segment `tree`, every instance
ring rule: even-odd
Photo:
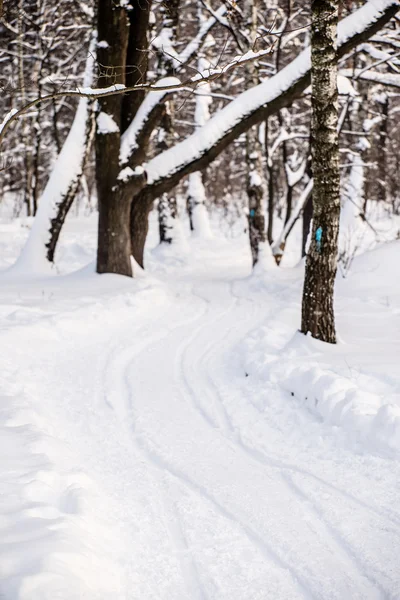
[[[171,190],[188,174],[206,167],[235,140],[252,126],[261,122],[289,105],[304,92],[311,82],[311,67],[309,50],[306,49],[274,76],[251,89],[245,91],[216,114],[200,129],[167,151],[149,161],[146,166],[148,182],[132,200],[131,219],[132,252],[137,262],[143,266],[143,254],[147,231],[147,218],[155,199],[163,193]],[[386,0],[382,5],[377,6],[372,2],[368,2],[355,12],[343,20],[341,33],[339,37],[338,54],[341,57],[381,29],[399,9],[398,0]]]
[[[297,36],[299,32],[285,33],[284,54],[279,72],[272,74],[266,58],[252,54],[231,60],[222,67],[225,58],[220,30],[215,31],[214,68],[204,76],[197,74],[190,78],[188,61],[197,54],[210,29],[216,23],[229,30],[233,24],[224,18],[224,7],[215,11],[211,9],[211,16],[195,33],[186,31],[173,58],[175,65],[175,77],[153,83],[154,61],[146,74],[146,64],[138,68],[139,58],[146,54],[143,30],[148,31],[149,3],[139,0],[120,6],[110,0],[99,0],[99,85],[111,87],[97,90],[65,90],[41,97],[26,106],[25,111],[33,112],[37,104],[68,97],[81,96],[100,99],[97,136],[97,176],[100,219],[98,253],[98,271],[131,274],[130,253],[143,265],[143,250],[147,232],[147,217],[156,199],[169,192],[186,176],[207,167],[233,142],[252,127],[271,117],[276,122],[275,115],[301,97],[310,83],[310,57],[307,49],[294,58],[294,49],[290,49],[290,40]],[[189,136],[177,122],[183,141],[155,156],[154,133],[160,126],[167,99],[183,88],[191,90],[206,82],[213,83],[212,92],[217,101],[213,102],[214,112],[210,120]],[[399,8],[398,0],[382,0],[378,5],[370,1],[342,21],[337,53],[342,57],[368,39],[387,23]],[[242,93],[235,86],[243,77],[230,76],[229,71],[234,67],[241,67],[254,58],[258,58],[261,69],[270,77]],[[13,109],[4,121],[0,141],[13,123],[24,111]],[[221,78],[233,87],[226,93],[214,94]],[[134,29],[132,21],[136,8],[144,13],[139,13],[143,27]],[[130,87],[129,76],[139,74],[143,87]],[[237,166],[233,165],[230,178],[240,183]],[[208,194],[212,193],[211,176],[206,184]],[[126,225],[131,214],[130,241]],[[306,44],[306,33],[299,41],[300,48]],[[306,129],[300,130],[296,132],[308,138]],[[243,44],[243,31],[238,34]],[[282,180],[282,167],[277,174]],[[243,159],[242,148],[237,157]],[[224,163],[218,159],[217,168]],[[287,163],[293,171],[293,162]],[[301,101],[307,105],[308,97]],[[126,105],[132,106],[129,114]],[[243,172],[243,160],[239,165]],[[66,217],[64,213],[58,224]],[[179,122],[184,122],[180,113]]]
[[[337,40],[338,0],[312,0],[311,52],[312,102],[312,166],[314,182],[313,195],[313,222],[311,242],[307,257],[303,294],[301,331],[305,334],[310,333],[315,338],[325,342],[336,343],[335,321],[333,304],[334,294],[334,287],[337,265],[340,200],[339,148],[338,137]]]
[[[246,163],[247,169],[246,180],[246,188],[248,199],[248,216],[249,238],[253,267],[258,263],[261,249],[266,242],[266,231],[265,224],[266,206],[265,202],[266,188],[262,156],[262,146],[260,138],[260,125],[252,126],[247,132],[246,137]],[[248,50],[252,50],[256,46],[258,35],[258,31],[257,26],[258,22],[259,4],[258,0],[249,0],[247,3],[246,19],[248,24]],[[259,73],[259,68],[257,63],[253,62],[248,64],[247,73],[247,79],[249,87],[255,86],[260,82]]]

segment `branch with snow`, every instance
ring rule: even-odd
[[[11,123],[40,103],[61,98],[72,97],[82,97],[94,100],[100,98],[137,91],[162,92],[174,92],[180,90],[192,90],[204,83],[208,83],[220,77],[238,66],[242,66],[263,56],[271,52],[271,48],[258,52],[249,52],[244,55],[236,57],[224,66],[212,69],[207,69],[202,73],[200,72],[193,76],[181,81],[178,78],[175,83],[165,83],[165,80],[154,83],[145,83],[132,86],[126,86],[122,84],[117,84],[104,88],[97,88],[85,87],[51,93],[37,98],[33,100],[17,110],[10,111],[3,120],[0,131],[0,143],[1,143]]]
[[[174,147],[155,157],[145,165],[148,175],[148,183],[153,189],[151,196],[157,197],[161,193],[172,188],[185,175],[205,167],[236,138],[255,124],[288,105],[306,89],[310,83],[310,48],[308,47],[291,62],[274,76],[251,89],[245,91],[213,117],[201,128]],[[340,22],[338,28],[338,53],[341,57],[374,34],[397,13],[400,7],[399,0],[369,0],[366,4]]]

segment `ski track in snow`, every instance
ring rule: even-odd
[[[79,325],[86,310],[60,318],[54,313],[45,329],[28,324],[14,328],[20,345],[11,348],[3,365],[11,377],[13,360],[24,365],[24,397],[32,397],[56,430],[59,446],[67,445],[69,456],[57,462],[39,429],[21,429],[28,442],[39,440],[44,451],[32,455],[19,476],[25,500],[21,505],[28,528],[38,516],[47,523],[44,532],[50,540],[65,529],[72,535],[81,526],[83,550],[78,549],[73,564],[78,565],[80,550],[88,560],[91,546],[102,541],[88,576],[85,563],[74,571],[74,589],[62,588],[63,578],[68,571],[69,537],[60,538],[68,547],[60,568],[56,552],[49,559],[43,546],[43,574],[28,573],[22,585],[9,586],[11,600],[50,599],[54,581],[46,569],[57,568],[56,597],[62,600],[101,600],[107,575],[96,582],[96,571],[107,564],[115,579],[108,583],[107,598],[118,581],[116,600],[400,600],[400,573],[398,555],[400,544],[400,489],[389,459],[359,454],[345,444],[344,433],[320,422],[276,385],[266,381],[264,390],[245,372],[242,340],[261,325],[279,320],[279,301],[287,311],[288,283],[260,296],[245,293],[235,280],[188,276],[174,282],[174,292],[145,313],[111,304],[109,322],[99,331],[95,321],[89,322],[87,335]],[[29,413],[10,412],[4,445],[30,418]],[[106,506],[108,513],[99,539],[94,526]],[[32,354],[27,340],[40,338]],[[94,498],[103,493],[106,501],[97,506]],[[79,591],[79,581],[86,578],[85,591]],[[113,313],[121,308],[120,323]],[[151,304],[153,296],[150,290],[146,303]],[[74,505],[75,487],[80,501]]]
[[[224,289],[223,294],[218,289],[217,302],[204,298],[204,292],[195,294],[207,306],[191,319],[172,328],[165,335],[148,338],[146,343],[129,347],[115,358],[118,368],[108,376],[114,381],[123,380],[125,413],[120,414],[122,420],[129,423],[137,453],[142,457],[154,479],[167,475],[171,482],[166,486],[185,487],[197,496],[199,501],[211,505],[214,511],[233,524],[250,543],[255,546],[276,576],[278,597],[309,598],[393,598],[369,571],[367,566],[343,537],[325,518],[319,507],[293,479],[291,471],[308,473],[283,462],[273,461],[262,451],[246,446],[233,424],[223,399],[227,393],[215,377],[223,357],[229,358],[229,351],[249,331],[267,318],[256,303],[245,302],[233,295],[231,286],[218,284]],[[266,511],[238,503],[231,493],[220,493],[217,482],[210,480],[203,472],[197,478],[181,461],[184,451],[189,465],[193,457],[195,467],[200,458],[192,447],[196,430],[200,439],[210,439],[210,447],[206,441],[201,456],[205,464],[229,468],[230,457],[226,462],[225,454],[241,462],[252,476],[246,482],[252,493],[246,500],[258,504],[263,496],[258,494],[262,480]],[[187,539],[174,502],[165,490],[165,483],[159,490],[163,514],[167,515],[167,526],[174,552],[180,556],[187,547]],[[202,581],[202,573],[194,557],[181,559],[182,577],[185,583],[186,597],[203,599],[211,597]],[[281,544],[278,530],[270,541],[273,520],[268,514],[268,490],[276,497],[269,507],[279,519],[281,499],[294,506],[293,512],[285,510],[287,520],[293,515],[292,527],[296,534],[289,544]],[[302,556],[304,545],[310,534],[325,560],[320,565],[319,581]],[[159,429],[153,431],[152,424],[163,422],[164,439],[160,440]],[[158,381],[156,389],[146,389],[152,373]],[[178,427],[174,435],[176,419],[167,419],[171,409],[174,416],[180,415]],[[288,558],[296,539],[300,547]],[[183,443],[174,450],[174,437]],[[163,322],[173,322],[168,314],[163,316]],[[398,534],[398,520],[394,519],[393,525]],[[308,527],[300,526],[303,518]],[[333,485],[334,493],[342,493]],[[147,373],[138,378],[137,373]],[[230,380],[225,377],[224,386]],[[381,519],[383,513],[376,511]],[[173,407],[168,404],[173,398]]]

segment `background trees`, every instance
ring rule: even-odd
[[[135,1],[128,3],[76,1],[76,12],[65,2],[19,0],[18,6],[7,7],[0,27],[5,41],[1,55],[3,95],[1,99],[3,113],[51,91],[61,92],[82,85],[89,44],[96,14],[98,34],[93,88],[158,84],[159,91],[141,91],[98,98],[96,105],[96,160],[90,152],[92,113],[89,109],[85,126],[85,158],[67,189],[67,203],[43,193],[52,165],[59,164],[64,141],[75,117],[77,101],[61,94],[49,102],[36,105],[9,128],[3,147],[2,203],[15,215],[33,215],[46,202],[52,204],[53,210],[42,209],[48,220],[40,218],[31,233],[42,238],[47,261],[53,262],[58,233],[75,194],[88,206],[95,178],[99,219],[97,271],[132,275],[131,255],[143,266],[149,212],[159,205],[162,229],[172,243],[174,223],[183,216],[188,205],[193,224],[193,207],[205,202],[209,211],[222,207],[227,214],[235,212],[249,230],[254,264],[258,258],[258,244],[267,240],[277,263],[284,261],[287,242],[297,220],[303,218],[304,237],[297,254],[304,253],[311,214],[312,175],[310,159],[310,67],[308,51],[311,14],[304,2],[287,0],[227,3],[187,0],[170,4]],[[400,82],[398,48],[397,0],[385,0],[379,4],[351,2],[341,9],[338,43],[341,177],[343,184],[342,202],[355,202],[354,218],[366,225],[377,208],[393,212],[399,211],[397,170],[399,135],[396,118]],[[341,264],[347,265],[355,245],[340,248]],[[207,104],[211,119],[198,116]],[[185,176],[192,174],[189,185]]]

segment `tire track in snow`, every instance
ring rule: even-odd
[[[125,407],[125,414],[119,410],[119,416],[128,421],[132,432],[133,445],[138,455],[145,459],[151,473],[158,480],[168,472],[174,479],[179,481],[202,501],[206,501],[211,504],[218,514],[240,529],[248,540],[258,548],[266,559],[274,564],[278,569],[282,569],[290,575],[302,598],[306,600],[319,600],[309,592],[305,581],[301,581],[290,565],[281,559],[253,528],[229,511],[215,498],[203,488],[189,478],[183,473],[179,473],[173,466],[168,464],[160,455],[152,450],[139,430],[137,416],[133,408],[132,391],[136,386],[130,382],[134,370],[132,364],[136,358],[142,355],[146,348],[150,347],[156,339],[160,341],[169,336],[167,335],[155,336],[141,345],[139,349],[125,348],[116,356],[116,362],[120,363],[117,369],[117,377],[123,382],[127,399],[122,402]],[[197,569],[192,559],[188,561],[181,558],[182,570],[184,579],[191,598],[202,600],[206,597]],[[181,557],[184,544],[182,536],[177,528],[175,512],[175,518],[167,520],[166,524],[176,548],[176,554]],[[176,356],[181,356],[183,349],[193,342],[204,327],[204,321],[192,332],[191,336],[181,343]],[[206,308],[205,312],[168,331],[172,333],[202,318],[208,312]],[[206,414],[197,406],[195,410],[199,411],[202,416],[202,420],[210,427],[215,430],[215,425]],[[220,313],[211,317],[210,322],[215,323],[220,317]],[[161,505],[166,506],[164,494],[160,490]],[[193,590],[199,590],[198,595],[193,596]],[[166,508],[165,512],[171,514],[171,509]],[[156,468],[158,476],[154,473]],[[119,389],[118,394],[123,390]]]
[[[206,394],[212,398],[213,405],[221,404],[218,413],[223,424],[221,430],[223,435],[237,447],[253,460],[265,467],[271,467],[264,453],[248,447],[241,439],[240,433],[236,431],[223,401],[220,389],[210,374],[210,364],[214,363],[214,370],[216,365],[215,357],[222,354],[221,344],[230,349],[235,344],[231,341],[227,341],[232,337],[232,331],[228,330],[217,342],[214,337],[213,343],[208,345],[203,353],[191,367],[191,373],[201,373],[203,384],[201,388],[203,394],[207,387],[212,387],[215,392]],[[340,534],[329,525],[324,519],[321,512],[293,482],[289,475],[285,474],[286,466],[283,462],[280,466],[272,465],[278,472],[280,478],[290,493],[301,500],[308,513],[318,524],[320,536],[331,540],[331,544],[335,547],[337,552],[341,552],[342,556],[351,563],[356,571],[362,579],[375,588],[380,598],[384,598],[384,591],[375,578],[369,577],[366,573],[366,567],[348,546]],[[182,377],[190,392],[189,396],[193,399],[196,395],[196,390],[184,373],[184,360],[182,360]],[[230,314],[237,303],[237,298],[236,302],[232,302],[229,306]],[[256,326],[252,318],[248,316],[248,323],[252,323],[252,329]],[[236,340],[239,333],[235,332],[233,336]],[[190,364],[190,360],[186,360],[186,365]],[[224,317],[229,315],[225,310]],[[254,302],[252,304],[254,313]],[[262,320],[265,321],[265,315]]]
[[[137,439],[140,443],[142,450],[146,452],[149,460],[161,471],[165,470],[178,479],[201,499],[211,502],[213,506],[221,516],[238,525],[249,541],[253,543],[262,553],[266,559],[274,563],[277,567],[290,573],[293,581],[304,598],[318,600],[310,591],[306,582],[294,568],[280,557],[272,548],[254,529],[228,510],[203,488],[199,486],[192,480],[185,475],[180,473],[169,464],[165,462],[157,452],[150,450],[143,437],[137,435]],[[175,372],[179,373],[186,386],[188,385],[183,366],[183,357],[187,348],[197,340],[200,332],[205,330],[203,321],[177,349],[175,361]],[[216,425],[205,411],[201,404],[196,398],[196,394],[189,394],[193,403],[192,407],[201,417],[208,427],[215,431]],[[227,308],[225,305],[222,310],[208,320],[207,326],[212,326],[220,320],[221,316],[227,314]],[[233,294],[230,292],[231,300],[228,309],[229,313],[237,303],[237,299],[232,299]],[[226,421],[227,427],[232,428],[226,414],[221,419],[221,412],[219,421]],[[224,335],[228,336],[231,331],[227,330]],[[223,436],[225,441],[233,442]],[[197,293],[198,298],[205,299]],[[258,316],[257,323],[262,319]],[[252,320],[252,326],[256,325]],[[250,329],[246,326],[246,332]],[[206,348],[204,354],[208,353]]]
[[[224,407],[225,413],[230,424],[229,428],[231,433],[233,443],[237,444],[250,458],[265,467],[273,468],[278,471],[280,477],[289,491],[301,500],[308,513],[317,522],[321,536],[331,540],[331,544],[336,547],[336,551],[340,552],[346,560],[352,563],[361,578],[373,586],[381,599],[386,598],[386,592],[376,579],[367,574],[368,566],[356,555],[354,550],[345,542],[342,535],[327,522],[318,506],[309,499],[305,492],[301,490],[299,486],[294,483],[290,475],[287,471],[292,470],[299,471],[312,477],[316,477],[313,474],[299,469],[282,461],[272,461],[265,452],[249,446],[244,442],[239,432],[234,427],[228,412]],[[215,349],[207,356],[207,363],[204,369],[208,382],[214,389],[215,396],[219,397],[221,404],[225,406],[220,387],[216,384],[214,379],[211,374],[210,362],[212,363],[216,372],[216,364],[213,358],[217,353]],[[377,511],[375,511],[380,518],[383,516]],[[330,486],[335,490],[335,486]]]
[[[148,336],[141,342],[133,347],[132,343],[126,344],[122,350],[113,350],[113,357],[107,371],[113,374],[112,394],[118,401],[110,401],[107,396],[107,392],[104,393],[104,402],[116,413],[120,420],[131,431],[132,449],[147,465],[146,474],[148,478],[151,476],[156,483],[159,491],[158,502],[162,519],[169,534],[170,541],[175,547],[175,554],[180,561],[182,575],[189,598],[196,600],[208,600],[199,575],[197,566],[188,548],[184,530],[181,524],[174,500],[169,497],[166,483],[160,478],[160,474],[138,440],[137,426],[135,422],[131,397],[133,387],[130,380],[133,371],[131,366],[135,359],[148,348],[165,339],[177,327],[186,327],[197,321],[205,314],[206,310],[202,310],[198,314],[180,322],[176,327],[164,327],[156,334]],[[136,334],[137,338],[138,333],[142,335],[148,331],[149,327],[142,327]],[[167,315],[163,315],[158,321],[164,322]],[[115,381],[119,381],[121,385],[115,389]]]
[[[210,381],[206,386],[203,372],[194,389],[187,374],[189,361],[188,357],[190,348],[194,347],[200,354],[190,374],[195,373],[196,367],[206,364],[206,372],[209,367],[207,361],[211,361],[213,356],[221,352],[221,344],[227,346],[226,340],[230,338],[232,332],[225,326],[220,332],[217,326],[218,339],[213,344],[207,343],[206,347],[200,343],[203,331],[212,328],[213,339],[215,340],[215,326],[226,313],[230,320],[235,308],[239,308],[237,301],[231,299],[228,312],[226,306],[217,312],[207,309],[204,314],[197,315],[185,325],[178,321],[178,325],[168,329],[166,335],[154,336],[166,347],[157,350],[161,361],[176,344],[176,355],[172,369],[183,385],[187,392],[184,396],[186,406],[190,407],[194,414],[200,416],[203,424],[237,451],[243,452],[254,461],[259,463],[265,469],[267,465],[263,454],[256,450],[249,450],[242,442],[239,435],[235,435],[236,439],[229,439],[234,430],[222,399],[215,399],[215,391],[211,394],[214,404],[214,419],[204,410],[204,403],[200,402],[198,395],[210,387]],[[202,501],[208,501],[219,514],[241,530],[244,535],[260,550],[265,558],[279,569],[283,569],[290,574],[291,579],[296,585],[301,597],[320,599],[319,591],[316,596],[310,589],[307,580],[298,569],[283,559],[271,546],[249,520],[249,515],[243,514],[236,508],[226,506],[226,502],[221,502],[210,489],[189,476],[178,466],[162,455],[162,447],[149,437],[138,423],[137,416],[141,420],[140,410],[134,407],[133,398],[135,387],[132,377],[135,361],[140,363],[143,356],[153,343],[154,335],[151,341],[147,340],[137,352],[127,350],[123,361],[125,366],[122,375],[128,398],[125,402],[125,413],[132,422],[132,428],[139,451],[146,459],[155,478],[165,475],[166,471],[190,490]],[[195,564],[186,562],[181,566],[187,589],[202,589]],[[178,517],[169,504],[166,514],[174,513],[170,533],[179,554],[184,546],[184,540],[176,528]],[[246,311],[246,322],[240,326],[247,331],[256,325]],[[190,336],[185,338],[188,324],[196,323],[201,322],[192,332]],[[270,487],[277,486],[277,481],[269,475]],[[280,482],[290,488],[279,472]],[[280,465],[278,470],[286,469],[287,465]],[[265,320],[266,314],[256,320]],[[297,497],[292,488],[290,494]],[[168,392],[168,381],[164,381],[166,387]],[[167,372],[168,379],[172,376]],[[217,421],[220,427],[216,429]],[[254,303],[254,310],[258,307]],[[273,468],[277,470],[276,463]]]

